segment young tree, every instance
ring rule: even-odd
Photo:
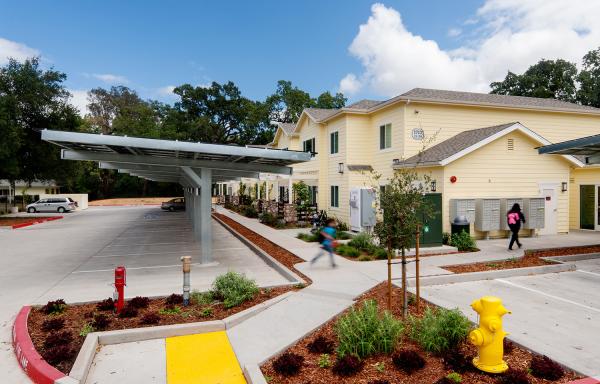
[[[408,308],[406,289],[406,251],[413,246],[415,237],[423,220],[432,216],[433,209],[424,196],[430,189],[431,180],[428,175],[419,175],[414,168],[396,170],[394,174],[380,190],[378,202],[382,218],[375,226],[374,231],[381,244],[387,248],[388,256],[388,309],[391,309],[391,277],[392,253],[395,248],[401,250],[403,303],[403,315],[406,316]],[[380,179],[380,175],[375,175],[376,180]]]
[[[582,69],[577,77],[580,87],[577,93],[577,99],[582,104],[600,108],[600,48],[589,52],[584,56],[583,61]]]

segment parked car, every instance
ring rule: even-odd
[[[75,205],[76,208],[78,208],[78,202],[69,197],[67,197],[68,200]]]
[[[164,210],[167,210],[172,212],[178,210],[185,210],[185,199],[183,198],[174,198],[161,204],[161,208]]]
[[[28,213],[43,212],[57,212],[62,213],[72,211],[76,209],[76,204],[69,199],[62,197],[56,198],[47,198],[41,199],[33,203],[26,206],[26,210]]]

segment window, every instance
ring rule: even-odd
[[[315,151],[315,138],[313,138],[303,141],[303,151],[305,152],[309,152],[314,155]]]
[[[331,186],[331,207],[339,207],[339,186]]]
[[[317,203],[317,199],[318,187],[316,186],[308,186],[309,192],[309,204],[314,205],[318,204]]]
[[[380,149],[384,149],[391,148],[391,124],[380,125]]]
[[[333,154],[337,154],[339,150],[339,133],[337,130],[336,132],[332,132],[330,135],[330,153]]]

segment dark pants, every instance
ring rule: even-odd
[[[520,225],[516,225],[512,224],[514,225],[509,225],[511,232],[511,237],[509,245],[509,249],[512,249],[513,246],[515,241],[520,248],[522,244],[520,243],[519,238]]]

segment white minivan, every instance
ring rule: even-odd
[[[59,197],[55,198],[47,198],[41,199],[33,203],[26,206],[27,213],[44,212],[55,212],[62,213],[75,210],[76,209],[76,205],[71,199],[63,197]]]

